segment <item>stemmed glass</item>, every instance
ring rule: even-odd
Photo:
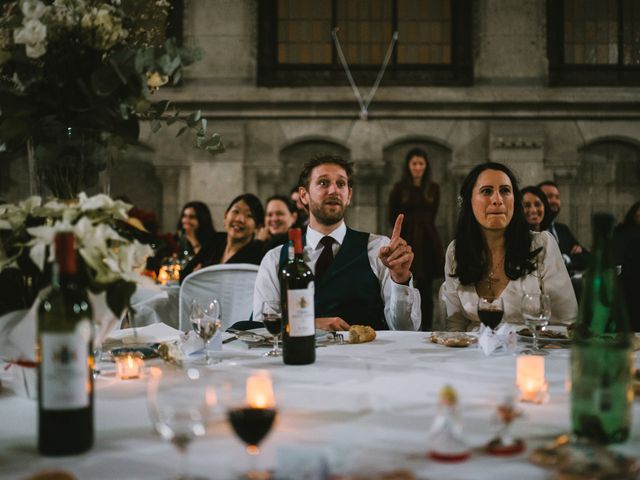
[[[204,342],[205,359],[195,363],[203,365],[211,365],[215,360],[210,356],[209,343],[221,326],[220,317],[220,304],[218,300],[214,298],[204,303],[200,303],[197,299],[192,299],[189,317],[193,329]]]
[[[202,377],[200,371],[195,368],[190,368],[186,371],[170,370],[164,371],[157,367],[151,367],[147,387],[147,399],[149,415],[156,431],[162,438],[170,441],[176,448],[180,454],[181,459],[177,479],[184,479],[197,478],[188,475],[187,452],[189,446],[195,438],[205,435],[207,426],[212,421],[217,400],[215,388]]]
[[[477,310],[480,321],[493,332],[501,322],[504,314],[504,304],[501,296],[494,299],[480,297],[478,300]]]
[[[528,293],[523,295],[522,300],[522,313],[525,325],[531,330],[533,341],[533,349],[527,349],[521,353],[540,355],[548,355],[548,352],[540,349],[538,343],[538,333],[544,326],[548,325],[551,315],[551,304],[550,297],[546,294]]]
[[[228,419],[235,433],[246,445],[246,451],[250,457],[250,470],[244,477],[251,479],[266,479],[270,478],[269,472],[256,470],[255,465],[256,456],[260,453],[259,445],[270,431],[277,416],[277,411],[273,385],[268,371],[261,370],[252,372],[247,375],[238,375],[224,391],[223,399],[227,412]]]
[[[279,301],[265,301],[262,305],[262,314],[263,322],[267,330],[273,335],[274,343],[272,350],[266,353],[265,356],[272,357],[281,356],[281,351],[279,348],[279,340],[282,328],[282,324],[281,305]]]

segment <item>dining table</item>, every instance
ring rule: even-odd
[[[312,479],[341,478],[382,478],[383,473],[404,472],[418,479],[552,479],[554,472],[531,463],[531,451],[570,431],[570,347],[549,348],[545,361],[545,378],[548,384],[548,399],[542,403],[519,402],[516,381],[517,354],[500,350],[486,356],[475,344],[465,348],[451,348],[433,343],[429,332],[379,331],[374,341],[358,344],[327,342],[316,349],[316,362],[309,365],[285,365],[280,357],[265,357],[266,349],[233,337],[216,354],[217,364],[197,367],[212,385],[221,385],[224,378],[260,369],[268,371],[273,381],[278,416],[268,437],[261,443],[261,454],[254,458],[259,468],[272,472],[272,478]],[[80,479],[160,479],[175,477],[180,457],[176,449],[155,432],[147,408],[147,378],[121,380],[115,376],[113,365],[105,361],[95,382],[95,444],[86,454],[62,457],[42,457],[37,450],[37,401],[14,394],[9,371],[2,370],[0,397],[0,478],[24,478],[47,469],[65,469]],[[237,478],[250,467],[245,448],[230,426],[222,406],[215,409],[204,436],[196,438],[187,450],[188,473],[211,479]],[[440,393],[447,384],[457,392],[457,412],[471,456],[460,462],[441,462],[428,457],[433,421],[441,414]],[[525,450],[511,455],[492,455],[485,448],[499,427],[497,408],[513,398],[519,415],[513,423],[513,435],[525,442]],[[633,402],[630,438],[610,449],[640,461],[640,401]],[[145,360],[147,371],[153,367],[165,370],[177,368],[157,358]],[[633,361],[639,366],[637,352]],[[182,368],[190,366],[188,358]]]

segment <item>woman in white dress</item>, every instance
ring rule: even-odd
[[[447,314],[447,329],[454,331],[468,331],[478,328],[480,324],[477,312],[478,297],[494,299],[501,296],[504,304],[504,322],[522,325],[521,300],[524,293],[539,293],[543,291],[551,297],[551,322],[568,324],[574,321],[577,315],[577,304],[574,292],[557,244],[549,232],[530,232],[522,206],[522,198],[514,175],[508,167],[498,163],[488,162],[474,167],[462,183],[459,200],[461,204],[455,237],[446,251],[445,281],[441,291]]]

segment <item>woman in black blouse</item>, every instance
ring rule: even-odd
[[[224,217],[224,231],[215,234],[209,248],[201,250],[185,268],[183,272],[183,278],[190,273],[206,266],[230,263],[247,263],[259,265],[264,254],[264,242],[255,239],[256,230],[264,225],[264,209],[259,199],[251,193],[245,193],[233,199],[226,210]]]

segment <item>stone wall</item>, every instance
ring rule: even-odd
[[[512,165],[524,186],[551,177],[561,185],[563,208],[559,220],[570,224],[584,244],[590,244],[590,211],[605,208],[620,217],[640,194],[640,87],[554,88],[547,87],[545,0],[478,0],[473,3],[474,79],[472,87],[386,87],[383,81],[369,109],[369,120],[359,120],[359,107],[349,86],[330,87],[268,88],[256,84],[257,0],[186,0],[185,21],[186,41],[195,40],[203,49],[205,58],[187,71],[181,87],[160,91],[185,110],[201,108],[209,120],[210,128],[222,134],[228,150],[215,158],[192,148],[187,137],[176,138],[173,130],[141,135],[147,149],[142,158],[156,169],[158,184],[155,192],[165,230],[173,229],[182,203],[196,198],[211,206],[216,226],[221,227],[224,209],[234,196],[245,191],[255,192],[263,199],[276,192],[287,193],[297,177],[300,164],[313,152],[330,151],[346,155],[355,162],[357,175],[353,205],[348,214],[349,223],[358,228],[384,232],[390,230],[386,210],[388,190],[398,178],[405,151],[412,145],[422,145],[431,155],[435,178],[442,186],[442,202],[437,223],[444,241],[451,239],[456,213],[455,201],[461,180],[474,164],[491,159]],[[133,190],[128,196],[137,202],[139,195]],[[19,195],[15,184],[11,196]]]

